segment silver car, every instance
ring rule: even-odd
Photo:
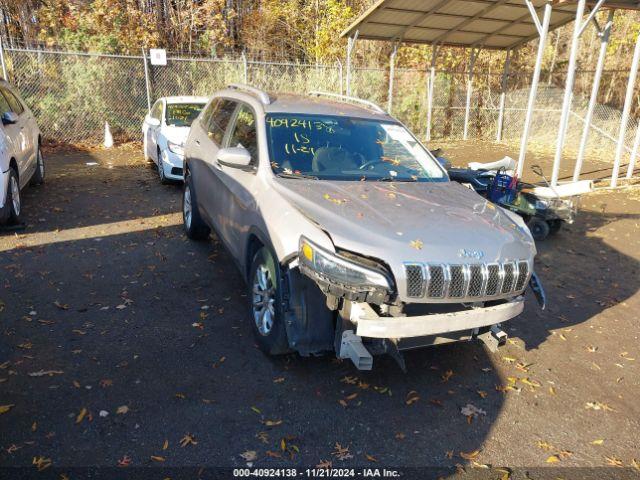
[[[520,217],[490,203],[465,186],[450,181],[446,172],[422,144],[399,122],[377,106],[366,101],[319,92],[304,96],[280,94],[273,96],[249,86],[235,84],[215,94],[193,124],[185,148],[185,181],[183,199],[184,230],[190,239],[203,240],[214,229],[246,278],[251,322],[259,346],[270,355],[296,351],[306,356],[334,349],[340,358],[350,358],[359,369],[371,369],[374,354],[389,353],[403,365],[402,350],[453,341],[481,339],[493,350],[507,338],[499,325],[521,314],[524,304],[523,294],[530,281],[541,300],[543,293],[533,271],[535,243]]]
[[[45,170],[44,162],[41,150],[41,135],[36,121],[32,112],[20,97],[16,90],[5,81],[0,80],[0,224],[21,224],[22,207],[21,190],[29,184],[40,184],[44,182]]]

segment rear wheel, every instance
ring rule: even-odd
[[[550,235],[554,235],[561,229],[563,221],[559,219],[554,219],[556,220],[550,220],[547,222],[549,226],[550,230]]]
[[[40,185],[44,183],[45,177],[45,166],[43,157],[42,152],[40,146],[38,146],[37,157],[37,162],[36,169],[30,181],[31,185]]]
[[[550,232],[550,226],[546,221],[541,219],[537,217],[531,217],[527,223],[527,224],[535,241],[541,241],[545,240],[548,236]]]
[[[278,355],[290,353],[282,307],[282,294],[280,280],[280,270],[276,260],[268,248],[263,247],[258,250],[254,256],[249,274],[249,288],[248,297],[251,303],[250,309],[252,329],[258,345],[263,352],[272,355]]]
[[[7,192],[4,207],[0,211],[0,223],[6,223],[13,224],[21,222],[21,215],[22,211],[21,206],[21,195],[17,173],[12,166],[9,170],[9,175]]]
[[[183,200],[182,204],[183,222],[184,230],[188,238],[195,240],[202,240],[207,239],[210,233],[210,229],[205,223],[200,216],[197,205],[197,201],[193,187],[191,176],[187,171],[183,187]]]

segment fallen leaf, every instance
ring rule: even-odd
[[[116,411],[116,414],[125,414],[129,412],[129,407],[125,405],[121,405],[123,406],[118,407]]]
[[[370,462],[374,462],[376,463],[379,461],[376,458],[368,454],[365,454],[366,459],[370,461]]]
[[[551,455],[546,459],[546,463],[556,463],[560,461],[560,458],[556,455]]]
[[[589,442],[593,445],[601,445],[605,442],[604,441],[603,439],[598,439],[596,440],[595,440],[591,442]]]
[[[42,456],[38,456],[40,457],[33,457],[32,464],[35,465],[38,471],[42,471],[51,466],[52,462],[50,458],[46,458]]]
[[[125,455],[120,459],[118,460],[117,465],[120,467],[126,467],[130,465],[132,460],[129,456]]]
[[[407,395],[406,400],[406,402],[405,400],[406,405],[411,405],[419,400],[420,398],[416,391],[411,390]]]
[[[2,414],[6,413],[12,409],[15,405],[16,404],[10,404],[6,405],[0,405],[0,414]]]
[[[459,452],[459,456],[464,459],[469,460],[475,460],[478,456],[480,454],[480,450],[474,450],[474,451],[466,453],[467,452]]]
[[[623,467],[624,465],[622,461],[618,458],[614,456],[606,456],[605,459],[606,460],[608,465],[618,467]]]
[[[193,435],[186,433],[179,443],[183,448],[189,445],[197,445],[197,442],[193,436]]]
[[[75,423],[78,424],[84,419],[87,414],[88,413],[86,408],[82,408],[78,415],[77,415]]]
[[[239,455],[244,459],[244,460],[248,462],[252,462],[256,460],[257,458],[257,452],[252,450],[250,451],[246,451]]]
[[[262,413],[261,410],[254,406],[251,406],[251,410],[255,412],[256,413],[260,414]]]
[[[33,377],[51,376],[56,375],[63,374],[64,372],[60,370],[40,370],[36,372],[32,372],[28,373],[28,376]]]
[[[167,449],[169,445],[168,439],[165,439],[164,444],[163,442],[162,450],[167,450]]]
[[[165,461],[165,457],[159,456],[151,456],[150,458],[155,461],[159,462],[163,462]]]
[[[422,241],[418,239],[410,241],[410,245],[411,247],[417,250],[422,250],[424,245]]]
[[[284,422],[281,420],[267,420],[263,422],[265,426],[277,426],[282,424]]]

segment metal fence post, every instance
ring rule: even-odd
[[[610,34],[613,23],[614,11],[613,9],[609,11],[608,19],[604,29],[599,31],[600,41],[600,49],[594,78],[584,126],[573,176],[573,182],[578,181],[580,176],[586,148],[589,136],[594,111],[597,101],[597,97],[598,93],[605,61],[606,53],[609,42]]]
[[[499,104],[499,108],[497,128],[496,141],[498,142],[502,141],[504,118],[504,112],[506,100],[506,95],[508,84],[508,78],[510,66],[511,54],[511,50],[507,50],[502,78],[500,99]]]
[[[551,186],[557,185],[564,144],[571,106],[577,60],[577,56],[579,47],[579,41],[583,24],[582,19],[586,4],[586,0],[579,0],[576,11],[575,20],[569,57],[569,61],[560,121],[553,166],[551,178]]]
[[[637,38],[627,86],[625,99],[622,114],[622,118],[620,128],[611,180],[611,187],[616,187],[620,168],[621,157],[623,152],[627,126],[634,95],[634,88],[637,75],[638,66],[640,62],[640,33]]]
[[[3,79],[8,81],[8,78],[6,66],[4,52],[4,45],[2,41],[2,38],[0,36],[0,63],[1,63]]]
[[[244,51],[243,51],[241,56],[243,65],[243,83],[246,84],[248,83],[248,63],[246,55]]]
[[[351,74],[352,53],[359,33],[357,30],[353,36],[354,37],[349,37],[347,42],[346,69],[346,95],[351,97],[351,80],[352,72]]]
[[[432,45],[432,50],[431,63],[429,71],[427,89],[427,119],[426,132],[425,137],[427,142],[431,140],[432,111],[433,109],[433,97],[436,72],[435,68],[438,49],[438,44]]]
[[[149,113],[151,110],[151,99],[150,84],[149,71],[147,62],[146,55],[144,48],[142,48],[142,56],[144,64],[145,80],[146,93],[148,108]]]
[[[465,109],[465,113],[463,131],[463,140],[467,140],[468,136],[468,125],[470,116],[471,100],[472,95],[473,91],[473,73],[475,64],[479,50],[474,48],[471,53],[467,83],[467,88]]]
[[[527,106],[516,171],[517,176],[521,177],[523,171],[528,142],[537,93],[544,51],[546,43],[552,9],[551,3],[545,3],[542,23],[541,25],[537,13],[530,0],[525,0],[536,26],[539,36],[539,42],[533,76]]]
[[[392,52],[390,56],[389,79],[388,90],[387,111],[391,114],[393,103],[393,92],[395,69],[395,64],[397,52],[398,44],[394,44]]]

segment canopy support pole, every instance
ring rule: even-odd
[[[436,72],[436,61],[438,49],[438,45],[434,44],[432,47],[432,53],[428,79],[427,80],[427,109],[426,132],[425,137],[428,143],[431,139],[432,116],[433,104],[433,97],[435,80]]]
[[[506,93],[508,85],[508,79],[510,67],[511,53],[511,49],[507,50],[503,72],[501,84],[501,92],[500,97],[498,118],[497,129],[496,141],[501,143],[503,132],[504,113],[505,107],[506,97]]]
[[[627,86],[625,100],[623,108],[622,117],[617,145],[614,163],[611,180],[611,187],[616,187],[617,185],[621,159],[623,153],[626,133],[631,108],[634,98],[634,90],[638,67],[640,60],[640,35],[639,33],[636,43]],[[628,167],[632,167],[633,155]]]
[[[465,111],[463,134],[463,140],[467,140],[468,136],[468,127],[470,115],[471,102],[473,90],[473,75],[475,63],[479,52],[479,48],[477,49],[473,48],[471,52],[467,82],[467,89]]]
[[[144,64],[145,82],[146,97],[147,101],[148,111],[149,113],[151,110],[151,103],[150,82],[150,78],[146,55],[144,47],[142,50],[142,56]]]
[[[355,46],[359,32],[357,30],[353,36],[348,38],[347,47],[346,70],[346,95],[351,97],[351,66],[352,52]]]
[[[586,0],[579,0],[577,7],[570,51],[568,68],[560,121],[553,166],[551,178],[551,185],[552,187],[557,185],[560,167],[568,123],[573,94],[573,90],[579,45],[580,36],[583,30],[584,24],[582,20],[586,5]]]
[[[398,46],[398,43],[395,43],[392,51],[390,56],[389,77],[388,93],[387,106],[387,112],[391,114],[393,103],[393,93],[395,70],[395,65]]]
[[[539,42],[531,87],[529,95],[524,124],[516,172],[518,177],[522,176],[530,131],[533,113],[536,100],[541,68],[547,37],[552,10],[552,6],[550,2],[545,3],[544,8],[542,25],[540,22],[537,13],[530,0],[525,0],[535,23],[539,36]]]
[[[610,9],[606,26],[597,33],[600,38],[600,49],[587,112],[584,122],[584,126],[573,176],[573,182],[578,181],[580,176],[591,127],[592,118],[597,101],[597,97],[601,81],[602,74],[604,67],[607,48],[609,43],[610,35],[613,23],[614,14],[614,10]]]

